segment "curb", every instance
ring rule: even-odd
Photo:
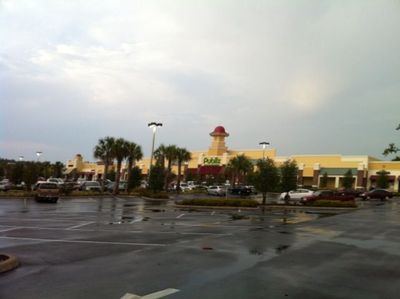
[[[19,262],[17,258],[15,256],[6,254],[0,254],[0,273],[6,272],[11,270],[14,269],[19,266]]]

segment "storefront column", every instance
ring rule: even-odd
[[[302,163],[300,164],[299,164],[298,168],[297,185],[299,186],[303,186],[303,180],[304,164]]]
[[[361,188],[365,188],[366,186],[365,173],[365,167],[363,163],[360,163],[358,166],[357,170],[356,187]]]
[[[335,188],[338,189],[339,187],[340,178],[341,177],[337,176],[335,178]]]
[[[312,186],[316,188],[318,187],[320,171],[320,165],[319,163],[315,163],[313,169],[314,169],[313,176],[313,184]]]

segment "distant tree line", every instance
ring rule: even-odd
[[[65,167],[63,163],[59,162],[52,163],[47,161],[42,162],[34,161],[18,161],[11,159],[4,159],[0,158],[0,178],[5,179],[9,179],[11,183],[17,184],[21,184],[22,182],[29,188],[33,184],[40,178],[59,177],[63,177],[63,172]]]

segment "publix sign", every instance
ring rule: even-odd
[[[217,157],[205,157],[203,160],[203,164],[206,165],[220,165],[221,163],[221,159]]]

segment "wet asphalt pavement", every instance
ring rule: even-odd
[[[62,199],[56,204],[37,203],[31,200],[11,199],[0,199],[0,252],[14,254],[20,259],[21,267],[0,275],[0,299],[49,299],[68,298],[97,299],[101,298],[119,299],[128,293],[142,296],[173,287],[179,291],[164,298],[227,298],[231,299],[256,298],[400,298],[400,203],[397,198],[387,203],[367,202],[357,211],[300,210],[296,209],[259,211],[261,210],[199,210],[175,208],[172,202],[160,204],[147,202],[139,198],[76,198],[72,199]]]

